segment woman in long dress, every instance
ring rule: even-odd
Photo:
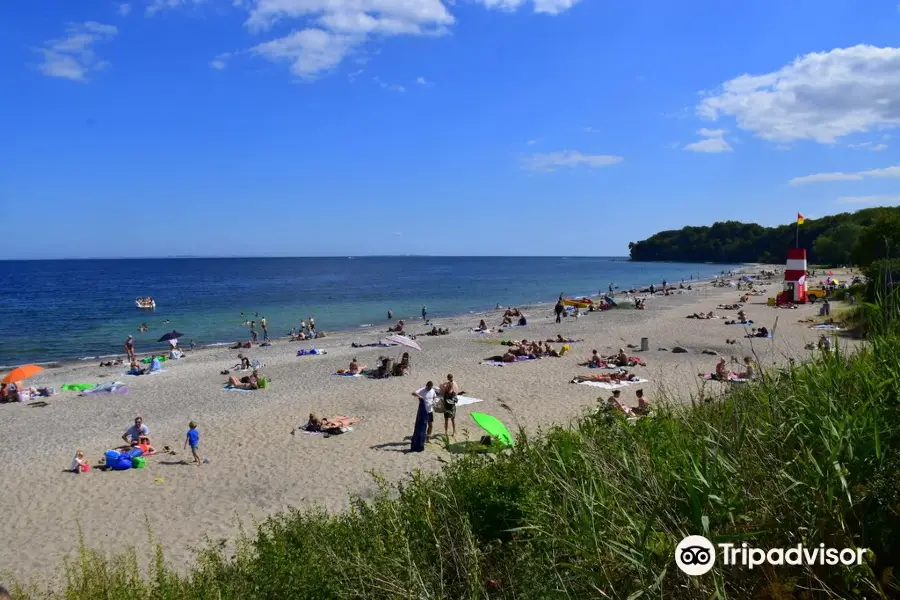
[[[424,451],[426,442],[429,423],[430,419],[433,418],[433,409],[432,404],[436,396],[433,386],[433,382],[429,381],[423,389],[411,394],[419,400],[413,434],[411,440],[410,451],[415,452],[420,452]]]

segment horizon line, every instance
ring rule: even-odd
[[[70,257],[48,258],[0,258],[0,262],[72,261],[97,260],[115,261],[120,260],[182,260],[201,259],[205,260],[222,259],[354,259],[377,258],[595,258],[630,259],[629,255],[441,255],[419,254],[369,254],[352,256],[336,255],[246,255],[186,255],[114,257]]]

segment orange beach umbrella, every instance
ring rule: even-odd
[[[2,379],[2,383],[8,383],[25,380],[43,371],[43,368],[36,365],[30,364],[15,368],[11,371]]]

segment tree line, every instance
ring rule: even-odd
[[[734,221],[716,222],[711,226],[692,226],[657,233],[645,240],[629,243],[630,258],[635,261],[707,262],[726,263],[784,263],[788,249],[796,245],[797,223],[772,227]],[[799,247],[808,249],[808,263],[828,266],[851,265],[866,267],[879,260],[900,257],[900,207],[880,207],[864,209],[853,213],[842,213],[815,219],[807,219],[799,227]]]

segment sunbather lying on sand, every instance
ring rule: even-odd
[[[229,377],[227,384],[228,385],[238,389],[243,389],[252,390],[259,389],[259,381],[260,377],[258,368],[254,370],[251,375],[242,377],[239,379],[233,376]]]
[[[737,310],[741,308],[742,308],[742,304],[720,304],[716,307],[721,310]]]
[[[356,357],[354,357],[350,363],[347,369],[340,369],[336,371],[337,374],[342,375],[354,375],[359,374],[366,369],[365,365],[360,365]]]
[[[699,319],[714,319],[720,317],[715,316],[713,312],[711,311],[707,313],[696,313],[696,312],[692,314],[687,316],[686,318]]]
[[[319,419],[314,413],[310,413],[308,421],[301,429],[308,432],[315,433],[321,432],[334,434],[344,432],[346,428],[356,423],[360,422],[360,418],[349,417],[345,416],[337,416],[330,418]]]
[[[123,363],[122,359],[117,359],[113,361],[102,362],[98,365],[102,367],[106,367],[117,366],[123,364]]]
[[[443,328],[433,327],[432,330],[423,335],[430,336],[437,336],[446,335],[450,333],[448,328]]]
[[[579,339],[565,338],[560,334],[558,334],[556,339],[547,339],[546,342],[553,343],[564,343],[562,344],[570,343],[583,342],[583,339]]]
[[[762,325],[759,329],[753,328],[750,334],[745,337],[752,338],[768,338],[770,334],[766,327]]]
[[[510,350],[506,354],[489,357],[483,360],[487,362],[502,362],[509,363],[516,362],[517,355]]]
[[[235,345],[231,346],[230,349],[247,349],[251,348],[251,342],[247,341],[249,342],[236,342]]]
[[[591,382],[613,383],[624,382],[631,382],[639,380],[637,376],[629,373],[623,370],[623,371],[597,375],[577,375],[573,378],[572,383]]]

